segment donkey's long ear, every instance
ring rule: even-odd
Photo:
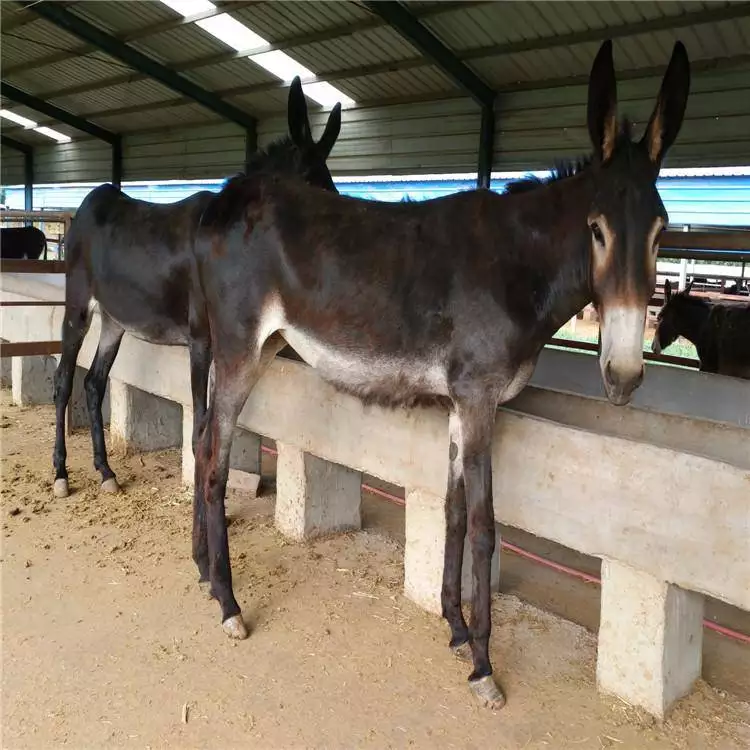
[[[664,291],[665,305],[669,303],[672,295],[671,288],[671,283],[669,279],[666,279],[664,285]]]
[[[682,42],[677,42],[674,47],[671,59],[663,80],[656,104],[641,142],[645,144],[652,162],[659,168],[666,153],[677,137],[683,120],[690,87],[690,65],[686,49]]]
[[[611,157],[614,148],[617,131],[617,93],[611,40],[607,40],[602,44],[593,64],[589,80],[587,117],[589,133],[594,147],[594,153],[598,160],[605,161]]]
[[[318,154],[324,161],[328,157],[338,137],[341,127],[341,103],[336,103],[330,114],[323,134],[317,145]]]
[[[685,295],[689,295],[691,290],[694,283],[694,279],[691,279],[686,285],[685,289],[683,290]]]
[[[300,77],[296,76],[293,80],[289,90],[288,107],[288,123],[290,135],[294,144],[300,148],[306,148],[314,144],[308,117],[307,106],[301,83]]]

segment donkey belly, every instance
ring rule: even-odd
[[[430,396],[444,397],[448,395],[446,369],[438,359],[433,362],[418,359],[408,360],[404,357],[386,355],[343,347],[337,347],[321,341],[300,330],[285,326],[281,332],[287,342],[305,362],[318,371],[323,378],[334,386],[363,400],[394,406],[413,403]]]
[[[143,306],[139,307],[132,306],[128,309],[120,309],[102,306],[96,299],[92,299],[90,306],[91,311],[101,309],[127,332],[134,337],[147,342],[160,345],[188,345],[188,333],[187,322],[183,325],[153,311]]]

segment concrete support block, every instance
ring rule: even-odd
[[[57,365],[55,356],[38,356],[12,357],[12,397],[13,403],[18,405],[39,404],[49,404],[53,402],[54,375]]]
[[[277,466],[277,496],[275,514],[276,526],[284,534],[298,540],[335,532],[361,528],[361,473],[346,467],[331,463],[288,445],[277,442],[278,455]]]
[[[182,413],[182,482],[187,486],[194,486],[194,478],[195,464],[192,444],[193,424],[193,414],[190,408],[183,406]]]
[[[117,380],[110,379],[109,387],[110,395],[110,440],[113,447],[124,448],[129,451],[140,452],[161,450],[180,446],[182,442],[182,410],[179,404],[153,395]]]
[[[702,658],[702,640],[703,596],[656,579],[648,574],[618,562],[605,559],[602,563],[601,619],[599,634],[597,673],[598,688],[603,692],[615,694],[630,703],[641,707],[657,717],[663,717],[673,703],[688,693],[701,674]]]
[[[441,614],[441,595],[444,565],[444,553],[446,532],[445,513],[445,498],[436,496],[424,491],[406,488],[405,542],[405,575],[404,594],[426,610]],[[468,538],[464,542],[464,552],[462,570],[462,598],[466,603],[472,600],[472,560]],[[496,532],[496,543],[491,565],[492,591],[498,591],[500,568],[499,561],[500,535]]]
[[[260,477],[261,471],[261,440],[259,436],[237,427],[234,434],[230,456],[230,469],[237,470]],[[182,412],[182,478],[184,484],[192,486],[194,482],[194,458],[192,446],[193,416],[192,410],[188,407],[183,407]],[[230,473],[228,487],[242,490],[247,489],[242,481]]]

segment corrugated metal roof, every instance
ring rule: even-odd
[[[65,109],[80,112],[84,117],[91,112],[101,112],[108,109],[119,109],[125,107],[144,106],[149,104],[158,103],[179,98],[179,95],[166,87],[154,81],[146,80],[128,84],[124,84],[94,91],[60,98],[54,102]]]
[[[229,47],[218,40],[200,27],[190,24],[150,36],[133,42],[132,46],[144,53],[168,65],[178,64],[199,58],[224,52],[231,51]]]
[[[577,147],[584,139],[581,89],[602,38],[614,34],[617,70],[653,69],[666,64],[675,39],[683,39],[695,66],[684,143],[686,153],[710,136],[728,144],[728,151],[750,138],[741,132],[750,114],[750,3],[712,2],[591,2],[475,2],[407,2],[423,24],[495,91],[547,88],[543,101],[556,101],[555,117],[578,129],[559,136],[559,143]],[[289,55],[357,101],[368,106],[397,101],[421,101],[466,95],[451,78],[395,30],[356,2],[280,1],[225,3],[216,12],[227,12],[276,45],[293,40]],[[8,81],[32,94],[45,96],[76,114],[89,114],[110,129],[126,131],[221,119],[201,106],[181,102],[183,97],[102,52],[91,51],[84,42],[12,2],[3,1],[0,8],[2,24],[2,65]],[[115,35],[158,62],[178,70],[187,79],[257,116],[285,112],[288,91],[276,78],[245,58],[237,58],[233,50],[161,3],[139,2],[79,2],[68,5],[68,11]],[[517,132],[520,152],[555,140],[548,122],[533,106],[524,126],[517,109],[507,112],[507,132]],[[619,88],[622,102],[630,95],[639,118],[655,90],[642,97],[636,81],[623,80]],[[702,13],[700,25],[685,26],[684,15]],[[515,99],[508,95],[500,99],[499,122],[503,122],[502,105]],[[532,91],[523,98],[525,108],[536,99]],[[550,90],[548,82],[576,84]],[[717,13],[732,13],[732,17],[713,21]],[[36,120],[51,125],[51,119],[35,114]],[[4,122],[4,132],[22,132]],[[660,28],[669,23],[680,28]]]
[[[39,68],[33,68],[27,71],[19,71],[4,78],[20,88],[33,92],[43,98],[54,98],[55,94],[61,90],[86,84],[93,84],[113,76],[131,73],[130,69],[118,61],[100,52],[96,52],[85,57],[68,60]]]
[[[117,35],[125,34],[152,24],[163,22],[177,17],[176,13],[161,3],[147,2],[140,0],[129,0],[125,2],[89,2],[77,3],[75,9],[76,14],[88,20],[107,32]]]
[[[178,106],[133,113],[122,116],[104,116],[95,118],[95,123],[115,132],[137,132],[163,128],[173,128],[223,121],[197,104],[184,104]]]
[[[353,3],[333,2],[319,2],[315,0],[309,0],[305,2],[278,0],[274,2],[260,3],[249,8],[233,11],[230,5],[227,9],[234,16],[269,41],[273,42],[293,35],[318,31],[334,26],[355,22],[370,18],[370,14]]]
[[[207,88],[220,91],[232,87],[258,85],[277,81],[277,79],[262,68],[246,59],[242,58],[190,71],[183,73],[186,77]]]

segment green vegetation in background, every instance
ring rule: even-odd
[[[697,359],[697,352],[694,346],[683,339],[679,339],[666,349],[664,353],[693,359]],[[596,344],[598,341],[597,337],[582,335],[562,328],[554,335],[558,338],[573,341],[583,341]],[[654,335],[649,333],[647,338],[644,342],[644,351],[651,351],[651,341]]]

